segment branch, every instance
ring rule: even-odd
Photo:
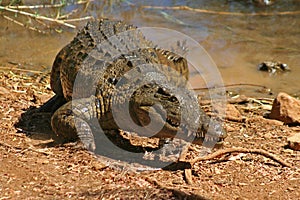
[[[255,87],[259,87],[264,89],[268,89],[267,87],[262,85],[249,83],[236,83],[234,84],[227,84],[219,86],[207,87],[197,88],[193,88],[193,90],[204,90],[213,89],[222,88],[226,87],[224,88],[233,87],[244,86]]]
[[[231,153],[239,152],[240,153],[250,153],[262,155],[273,160],[274,161],[280,164],[284,167],[288,167],[292,168],[292,165],[289,164],[283,160],[277,157],[277,156],[266,151],[261,149],[255,149],[237,148],[230,148],[222,150],[221,150],[208,155],[203,157],[196,158],[189,162],[193,165],[197,162],[201,161],[210,160],[220,156],[224,154]]]
[[[15,23],[16,24],[29,29],[30,30],[37,31],[37,32],[45,34],[47,32],[37,29],[37,28],[26,25],[19,21],[13,19],[5,15],[3,15],[4,18],[10,21]]]
[[[91,16],[87,16],[85,17],[70,19],[62,20],[65,22],[74,22],[88,20],[93,19],[93,17]]]
[[[46,17],[42,16],[40,16],[30,13],[23,11],[21,11],[13,9],[6,7],[0,6],[0,11],[1,9],[3,10],[19,14],[31,17],[35,19],[37,19],[49,21],[57,23],[74,29],[77,27],[73,25],[72,24],[66,23],[64,21],[56,19]]]
[[[8,6],[9,8],[14,9],[31,9],[46,8],[59,8],[64,6],[67,4],[65,4],[59,3],[61,4],[57,4],[41,5],[26,5],[12,6]],[[85,4],[89,2],[87,1],[80,1],[76,2],[73,4],[71,5],[76,5]]]
[[[211,14],[225,15],[240,16],[264,16],[283,15],[296,15],[300,14],[300,11],[291,11],[279,12],[269,13],[265,12],[257,13],[240,13],[234,12],[216,11],[202,9],[192,8],[188,6],[176,6],[172,7],[164,6],[141,6],[141,8],[145,9],[149,9],[168,10],[185,10],[202,13]]]
[[[11,6],[7,6],[8,8],[15,9],[31,9],[46,8],[59,8],[64,6],[64,4],[50,4],[48,5],[25,5]]]

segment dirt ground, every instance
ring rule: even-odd
[[[287,146],[287,137],[300,130],[300,127],[288,127],[277,121],[265,119],[261,116],[269,110],[272,103],[271,99],[260,98],[229,99],[230,105],[235,107],[242,114],[235,116],[228,114],[224,123],[228,134],[223,147],[204,159],[193,162],[189,161],[196,158],[200,147],[194,144],[188,148],[185,157],[186,163],[191,163],[185,169],[159,170],[152,170],[136,172],[124,168],[121,170],[108,166],[107,162],[93,154],[72,145],[62,144],[58,137],[52,133],[50,123],[51,114],[35,112],[36,108],[48,100],[53,94],[50,89],[49,80],[49,74],[45,75],[37,73],[23,72],[5,70],[0,73],[0,106],[1,110],[0,139],[0,200],[5,199],[300,199],[300,152],[291,150]]]

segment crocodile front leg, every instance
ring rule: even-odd
[[[65,104],[56,111],[53,115],[51,121],[51,125],[53,130],[56,134],[61,136],[67,141],[74,141],[80,139],[86,149],[93,151],[96,149],[95,140],[92,131],[91,126],[90,126],[93,120],[97,119],[96,115],[95,104],[95,97],[91,96],[93,97],[88,98],[76,99],[69,102]]]
[[[49,112],[53,113],[59,108],[66,103],[66,101],[64,97],[57,94],[54,96],[41,106],[38,110],[40,112]]]

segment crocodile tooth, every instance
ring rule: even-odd
[[[192,130],[191,132],[189,129],[187,137],[188,136],[189,138],[192,134]]]
[[[197,134],[197,137],[202,138],[204,137],[204,134],[200,132],[200,133]]]

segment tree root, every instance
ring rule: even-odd
[[[210,160],[225,154],[229,153],[233,153],[237,152],[242,153],[250,153],[262,155],[273,160],[274,161],[280,164],[284,167],[287,167],[292,168],[292,165],[291,165],[275,155],[264,150],[260,149],[255,149],[237,148],[227,148],[229,149],[220,150],[218,151],[203,157],[196,158],[190,161],[190,162],[192,166],[197,162],[201,161]]]

